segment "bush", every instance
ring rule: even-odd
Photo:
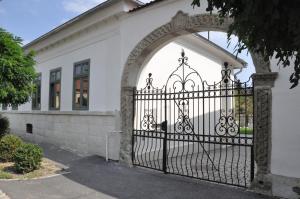
[[[9,133],[9,121],[7,117],[4,117],[0,115],[0,138],[6,134]]]
[[[6,135],[2,137],[0,141],[0,159],[3,161],[13,161],[13,158],[16,151],[22,144],[23,142],[20,138],[14,135]]]
[[[18,173],[27,173],[39,168],[40,167],[43,155],[43,151],[42,150],[39,146],[32,144],[28,143],[24,143],[23,145],[18,148],[14,155],[15,168]]]

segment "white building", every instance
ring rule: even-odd
[[[93,32],[94,36],[87,34],[80,35],[74,40],[62,45],[58,50],[37,51],[36,60],[36,69],[39,76],[36,81],[38,88],[31,101],[18,107],[18,111],[8,106],[7,110],[10,115],[13,132],[25,136],[38,142],[46,141],[77,152],[83,154],[96,154],[105,157],[105,135],[113,131],[120,131],[119,108],[119,88],[115,89],[120,83],[120,74],[122,69],[118,64],[121,58],[118,53],[122,35],[111,30],[111,26],[120,29],[116,21],[111,20]],[[145,87],[145,81],[150,71],[160,81],[156,81],[158,87],[162,87],[172,71],[176,69],[181,51],[184,49],[189,58],[189,63],[193,66],[198,66],[197,70],[202,77],[209,82],[218,82],[222,79],[221,72],[224,62],[228,62],[231,69],[238,69],[243,67],[247,64],[242,60],[236,60],[235,56],[201,36],[193,34],[179,37],[156,52],[143,69],[137,83],[137,88]],[[117,134],[110,138],[109,159],[118,160],[120,151],[119,140],[121,135]],[[129,5],[124,2],[116,2],[112,1],[109,7],[105,9],[105,3],[98,8],[104,10],[92,12],[99,14],[114,6]],[[25,50],[36,49],[34,45],[40,45],[40,38],[25,46]],[[28,124],[32,127],[32,134],[27,134]],[[58,27],[64,31],[68,30],[68,27]],[[51,32],[41,37],[50,37]],[[88,20],[84,15],[81,20]],[[115,13],[119,9],[113,9]]]
[[[128,161],[130,157],[130,137],[132,125],[132,102],[129,94],[135,86],[142,84],[143,78],[146,74],[147,68],[143,71],[147,63],[170,63],[168,59],[176,60],[179,56],[175,45],[179,44],[186,49],[188,57],[191,52],[197,63],[204,62],[214,67],[207,69],[201,68],[199,73],[209,75],[203,79],[214,81],[220,78],[220,72],[216,75],[215,71],[220,71],[223,62],[227,61],[234,67],[240,68],[244,63],[225,52],[204,39],[195,37],[191,33],[213,30],[218,31],[226,31],[230,21],[220,24],[213,15],[208,15],[205,11],[205,0],[202,7],[193,9],[187,1],[173,0],[162,0],[143,5],[134,0],[109,0],[69,21],[37,39],[25,46],[26,51],[32,49],[36,51],[36,69],[41,75],[37,83],[41,88],[31,102],[18,107],[18,110],[8,110],[4,112],[10,118],[12,131],[19,135],[38,142],[49,142],[85,154],[97,154],[105,157],[105,137],[108,132],[123,130],[123,135],[117,133],[110,135],[109,150],[109,159]],[[259,170],[256,179],[258,189],[265,193],[293,198],[297,198],[297,194],[292,187],[299,187],[300,170],[299,125],[297,121],[300,110],[296,99],[299,98],[299,88],[288,90],[288,80],[289,70],[281,70],[276,80],[278,68],[275,60],[271,60],[270,65],[261,60],[258,56],[253,56],[257,74],[255,78],[257,99],[255,126],[258,134],[256,142],[258,143],[255,154],[256,160]],[[164,51],[164,46],[175,50],[166,58],[155,61]],[[33,128],[30,134],[30,123]]]

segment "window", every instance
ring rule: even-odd
[[[2,104],[2,110],[7,110],[8,105],[6,104]]]
[[[35,110],[40,110],[41,108],[41,74],[39,74],[37,78],[34,80],[35,88],[36,88],[33,94],[32,95],[32,109]]]
[[[33,132],[33,125],[31,123],[27,123],[26,126],[26,133],[32,134]]]
[[[84,61],[80,62],[74,64],[74,72],[73,91],[73,109],[76,110],[86,110],[88,109],[89,101],[88,103],[89,97],[89,75],[90,63],[89,59]]]
[[[18,110],[18,105],[13,104],[12,106],[11,104],[12,110]]]
[[[51,71],[50,72],[50,85],[49,92],[50,90],[49,99],[49,109],[52,110],[58,110],[60,109],[60,105],[61,87],[61,68],[57,69],[55,69]]]

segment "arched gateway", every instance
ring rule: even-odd
[[[232,20],[228,19],[221,23],[216,15],[211,15],[203,14],[191,16],[180,11],[169,22],[153,31],[137,44],[130,54],[123,71],[121,86],[121,109],[122,129],[123,133],[121,143],[120,159],[127,164],[132,164],[132,150],[133,116],[133,95],[140,69],[145,61],[163,45],[178,36],[204,31],[219,31],[226,32]],[[254,158],[257,168],[256,174],[251,186],[260,191],[270,191],[270,183],[268,177],[270,170],[270,162],[271,152],[270,148],[271,140],[271,102],[272,94],[271,89],[278,74],[271,72],[268,62],[265,62],[261,56],[251,53],[255,67],[256,73],[252,76],[254,84],[254,130],[255,134],[254,141]]]

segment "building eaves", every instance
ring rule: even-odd
[[[130,12],[134,12],[145,8],[148,7],[149,7],[160,2],[164,1],[166,0],[154,0],[147,3],[143,4],[142,4],[139,6],[128,11],[130,14]]]
[[[244,67],[247,66],[248,63],[242,59],[234,55],[225,49],[215,43],[200,35],[196,33],[195,35],[194,33],[195,36],[204,41],[211,46],[223,52],[232,58],[235,59],[243,65]]]
[[[97,11],[101,10],[110,6],[120,1],[121,0],[108,0],[94,7],[79,15],[62,24],[48,32],[39,37],[35,39],[29,43],[23,46],[24,50],[25,49],[41,41],[58,32],[68,27],[77,21],[82,19],[87,16]],[[139,5],[142,3],[137,0],[133,0]]]

